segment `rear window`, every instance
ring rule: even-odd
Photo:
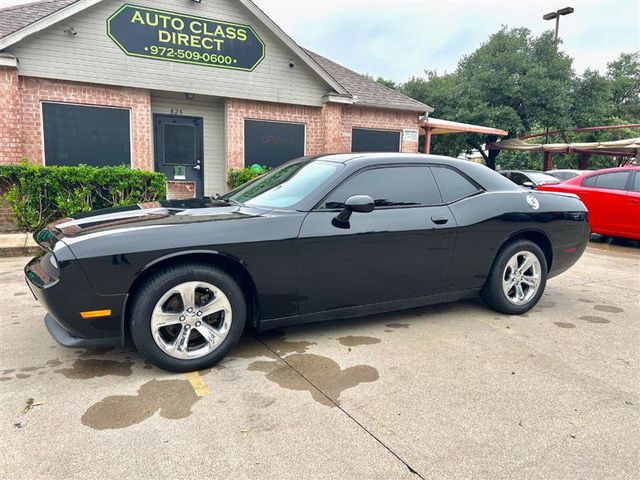
[[[627,180],[630,172],[612,172],[610,173],[605,173],[591,176],[584,179],[581,186],[618,190],[626,190]]]
[[[532,172],[528,174],[535,182],[539,184],[550,183],[559,183],[558,179],[550,175],[542,173]]]
[[[440,167],[432,167],[435,178],[445,203],[449,203],[469,196],[478,193],[480,189],[460,173],[450,168]]]

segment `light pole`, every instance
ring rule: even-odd
[[[565,7],[554,12],[550,12],[542,16],[544,20],[556,20],[555,25],[555,44],[557,50],[558,44],[559,24],[560,16],[566,15],[570,14],[574,12],[574,8],[570,7]],[[552,153],[547,151],[544,152],[543,170],[546,171],[552,168]],[[547,125],[546,130],[545,143],[549,143],[549,128]]]
[[[548,13],[542,16],[544,20],[551,20],[556,19],[555,28],[555,40],[556,46],[558,43],[559,21],[561,16],[570,14],[574,12],[574,8],[570,7],[566,7],[553,12]]]

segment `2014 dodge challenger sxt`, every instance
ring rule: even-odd
[[[224,357],[239,339],[246,325],[258,329],[372,314],[481,295],[487,305],[500,312],[517,315],[534,307],[543,294],[547,279],[568,269],[583,253],[589,237],[588,211],[576,196],[524,190],[496,172],[475,163],[431,155],[379,154],[332,154],[301,158],[290,162],[218,198],[160,202],[88,213],[53,223],[34,236],[44,251],[25,266],[29,287],[48,312],[44,324],[57,342],[70,347],[117,345],[131,340],[138,350],[155,365],[170,371],[189,371],[209,367]]]

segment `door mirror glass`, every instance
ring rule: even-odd
[[[352,213],[369,213],[373,211],[375,207],[375,202],[369,195],[353,195],[345,200],[343,209],[337,216],[332,219],[332,223],[335,227],[342,228],[349,228],[350,226],[349,221]]]

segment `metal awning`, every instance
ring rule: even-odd
[[[552,155],[555,153],[581,153],[580,169],[586,169],[588,164],[588,157],[591,155],[602,155],[618,157],[637,158],[640,151],[640,137],[603,142],[565,143],[531,144],[519,138],[514,138],[488,144],[487,147],[490,150],[503,150],[512,151],[535,152],[544,152],[543,170],[548,170],[552,168]]]
[[[521,139],[509,139],[502,141],[489,144],[487,148],[498,150],[521,151],[535,151],[557,153],[586,153],[600,155],[623,156],[637,156],[640,149],[640,137],[604,142],[566,143],[531,144]]]
[[[509,133],[507,131],[495,128],[440,119],[430,117],[420,121],[421,133],[426,133],[426,130],[431,130],[432,135],[463,133],[477,133],[501,136],[505,136]]]
[[[476,133],[488,135],[504,136],[509,135],[507,131],[495,128],[440,119],[429,117],[420,121],[420,134],[425,134],[425,153],[430,153],[431,135],[438,135],[466,133]]]

